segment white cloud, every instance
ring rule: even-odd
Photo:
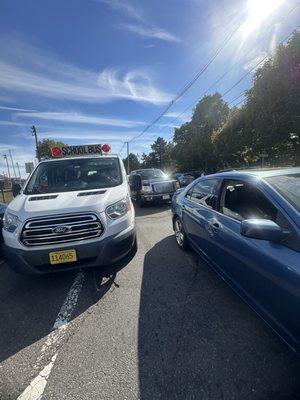
[[[8,153],[8,149],[18,149],[19,147],[15,145],[3,143],[0,143],[0,152],[7,151]]]
[[[97,2],[105,4],[109,7],[120,12],[125,15],[129,17],[140,21],[144,21],[144,19],[141,14],[133,5],[126,1],[122,0],[93,0]]]
[[[40,139],[47,138],[57,140],[61,140],[69,144],[83,143],[92,142],[101,142],[114,143],[116,147],[121,146],[122,142],[129,140],[140,133],[138,130],[134,131],[126,131],[112,130],[96,129],[60,128],[52,128],[47,129],[39,129],[38,134]],[[148,132],[146,136],[143,136],[135,140],[132,145],[137,142],[143,144],[149,141],[151,143],[161,134],[157,131]]]
[[[31,124],[27,123],[23,123],[14,121],[2,120],[1,122],[0,120],[0,125],[5,126],[10,126],[8,125],[15,126],[28,126]]]
[[[180,42],[181,40],[171,33],[165,30],[147,22],[145,18],[142,16],[141,12],[136,9],[132,4],[125,0],[94,0],[94,1],[105,4],[112,9],[120,12],[127,17],[138,22],[138,24],[134,23],[124,24],[119,25],[119,28],[123,29],[136,34],[142,37],[149,38],[153,38],[169,42]]]
[[[25,162],[33,162],[35,158],[35,154],[34,145],[32,141],[32,146],[26,148],[19,146],[8,144],[0,143],[0,152],[6,154],[7,154],[9,163],[10,173],[12,177],[15,177],[8,151],[10,149],[12,153],[15,169],[16,173],[18,177],[18,170],[16,164],[18,162],[22,178],[28,176],[25,172]],[[3,174],[3,171],[6,175],[8,174],[6,162],[1,156],[0,161],[0,174]]]
[[[99,117],[80,113],[70,112],[23,112],[15,114],[19,117],[24,118],[28,118],[40,120],[48,120],[64,122],[76,124],[85,124],[98,125],[115,126],[119,127],[128,128],[140,125],[144,125],[144,122],[124,119]]]
[[[13,111],[28,112],[33,112],[37,110],[28,109],[18,108],[12,107],[0,106],[0,110],[7,111]]]
[[[87,142],[88,140],[101,141],[111,141],[111,140],[119,142],[126,140],[128,140],[133,136],[139,133],[139,131],[122,131],[124,132],[116,131],[88,129],[73,129],[69,128],[65,129],[61,128],[56,129],[52,128],[48,130],[39,130],[38,134],[40,138],[62,139],[66,141],[80,141]]]
[[[186,122],[188,118],[187,119],[186,113],[184,113],[181,115],[179,115],[183,112],[177,111],[179,112],[172,111],[174,112],[168,112],[163,116],[167,118],[177,119],[175,120]]]
[[[253,68],[263,60],[267,56],[267,52],[263,51],[259,51],[255,53],[257,54],[253,54],[252,58],[247,61],[243,66],[243,69],[247,70],[251,70]]]
[[[169,32],[166,31],[160,28],[143,24],[122,24],[121,23],[120,28],[139,35],[140,36],[147,38],[152,38],[161,40],[169,42],[180,42],[181,40],[177,37]]]
[[[133,70],[123,73],[115,69],[108,68],[98,72],[85,70],[68,63],[62,61],[52,54],[44,52],[15,38],[5,38],[0,40],[1,59],[0,64],[0,87],[8,91],[28,93],[54,99],[64,99],[92,103],[103,103],[118,99],[124,99],[139,102],[148,102],[154,104],[162,104],[168,102],[172,96],[154,86],[150,76],[143,70]]]

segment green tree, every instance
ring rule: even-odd
[[[155,141],[151,146],[151,151],[147,154],[143,153],[142,158],[142,166],[145,168],[157,168],[164,169],[169,168],[172,162],[171,158],[172,150],[172,144],[168,142],[161,137],[158,137]]]
[[[274,166],[293,163],[300,165],[300,113],[300,32],[295,32],[287,43],[279,46],[273,56],[266,61],[254,74],[252,87],[246,91],[246,103],[241,109],[232,110],[224,124],[214,132],[212,139],[218,159],[232,166],[248,163],[258,163],[260,159],[260,154],[266,151],[269,155],[269,159]]]
[[[215,169],[218,162],[212,140],[212,135],[215,130],[221,127],[226,120],[229,113],[229,107],[218,92],[214,94],[206,96],[198,102],[193,112],[191,121],[184,124],[179,128],[176,128],[174,134],[174,147],[172,152],[172,156],[178,169],[192,171],[203,171],[210,172]]]
[[[212,137],[212,142],[214,147],[214,151],[217,159],[217,167],[221,169],[232,167],[238,167],[241,165],[246,165],[249,161],[249,152],[250,150],[247,145],[248,142],[244,127],[244,108],[240,109],[234,107],[230,112],[224,124],[218,129],[213,132]]]
[[[281,162],[287,159],[295,159],[295,150],[293,141],[291,139],[292,134],[300,135],[300,120],[299,116],[300,104],[300,32],[295,32],[287,44],[278,46],[274,56],[264,63],[262,67],[257,70],[254,76],[253,85],[247,92],[245,129],[246,128],[248,134],[254,156],[266,150],[271,158],[276,158]]]
[[[43,139],[38,141],[38,151],[40,158],[46,158],[51,157],[51,149],[52,147],[56,147],[67,146],[66,144],[60,141],[56,141],[51,139]]]
[[[130,171],[132,171],[140,168],[140,163],[137,155],[130,153],[129,156],[129,165]],[[129,173],[128,170],[128,157],[127,157],[123,159],[123,161],[127,174]]]

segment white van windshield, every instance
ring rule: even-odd
[[[31,177],[24,191],[25,194],[34,194],[51,193],[73,191],[113,187],[122,184],[122,176],[118,158],[87,158],[85,159],[68,159],[57,161],[42,162],[37,168]]]

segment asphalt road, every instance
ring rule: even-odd
[[[184,253],[176,247],[171,227],[169,208],[162,206],[137,210],[138,252],[118,265],[103,269],[51,275],[40,278],[29,278],[16,275],[3,262],[0,267],[0,399],[36,400],[42,398],[46,400],[105,399],[141,399],[145,400],[166,399],[275,399],[300,399],[300,361],[270,329],[221,279],[214,271],[193,253]]]

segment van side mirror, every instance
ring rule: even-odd
[[[21,188],[20,184],[16,183],[13,183],[12,186],[12,191],[13,197],[15,197],[20,194],[21,190]]]
[[[283,240],[287,233],[277,224],[273,220],[259,219],[249,219],[241,222],[241,234],[246,237],[264,240],[275,242],[279,242]]]
[[[140,175],[132,175],[130,185],[131,190],[136,191],[140,191],[142,188],[142,179]]]

